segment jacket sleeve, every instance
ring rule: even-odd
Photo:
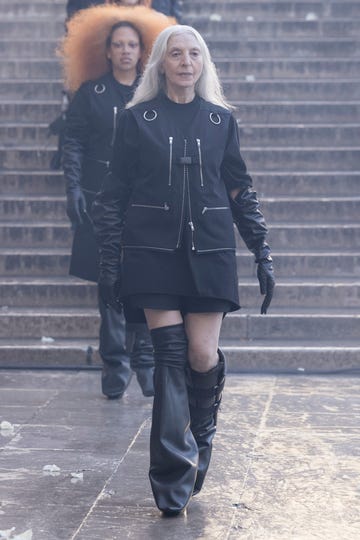
[[[246,166],[240,152],[240,145],[237,124],[235,118],[231,115],[225,153],[221,169],[221,173],[229,194],[229,199],[234,221],[239,233],[249,250],[253,252],[258,259],[263,252],[263,248],[267,246],[265,241],[268,231],[263,214],[262,214],[256,192],[253,189],[252,177],[248,174]],[[236,190],[238,191],[237,195],[233,198],[230,193]]]
[[[66,125],[63,152],[63,165],[66,184],[66,192],[68,193],[81,184],[82,165],[87,145],[89,129],[90,129],[88,116],[89,112],[89,102],[84,84],[75,94],[70,104],[66,117]]]
[[[121,250],[121,237],[125,213],[132,190],[132,183],[135,173],[138,154],[138,135],[137,126],[130,112],[125,109],[120,116],[113,151],[113,156],[109,172],[104,178],[100,191],[97,195],[92,207],[94,229],[100,252],[100,276],[116,277],[118,273]]]

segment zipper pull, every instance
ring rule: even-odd
[[[191,230],[192,245],[191,249],[193,250],[191,251],[195,251],[195,247],[194,242],[193,234],[195,230],[194,225],[192,221],[188,222],[189,225]]]
[[[168,186],[171,186],[172,182],[172,164],[173,146],[173,137],[171,136],[169,136],[169,167],[168,182]]]

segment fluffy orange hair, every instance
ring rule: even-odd
[[[144,6],[129,7],[105,4],[78,11],[68,22],[67,34],[63,39],[58,49],[58,53],[61,58],[63,68],[65,85],[71,92],[75,92],[84,81],[96,79],[109,71],[109,65],[106,55],[106,40],[113,25],[120,21],[129,21],[140,31],[144,45],[144,49],[141,60],[142,67],[144,66],[150,53],[153,43],[160,32],[167,27],[176,23],[175,19]]]

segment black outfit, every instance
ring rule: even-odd
[[[113,77],[111,72],[96,80],[84,83],[76,93],[70,105],[68,113],[64,149],[64,171],[67,184],[68,204],[80,197],[83,201],[83,211],[80,216],[80,221],[73,223],[74,234],[70,266],[70,274],[86,280],[97,282],[99,270],[99,254],[92,223],[91,206],[103,178],[107,174],[117,127],[118,115],[133,95],[136,85],[128,86],[121,84]],[[104,393],[110,397],[121,397],[130,381],[131,373],[128,355],[129,351],[125,349],[125,320],[123,315],[111,307],[107,308],[100,303],[99,308],[101,316],[100,341],[100,352],[104,365],[102,376],[102,388]],[[151,395],[153,364],[150,338],[145,328],[141,330],[137,326],[137,331],[141,333],[141,338],[127,338],[127,342],[144,348],[144,354],[139,356],[139,350],[130,356],[130,363],[134,362],[134,369],[140,378],[144,382],[144,369],[148,370],[149,380],[142,388],[146,395]],[[70,212],[69,217],[74,220],[74,213]]]
[[[82,9],[85,9],[91,6],[105,3],[105,0],[68,0],[67,3],[66,7],[67,17],[69,18],[73,16],[76,12]]]
[[[240,154],[236,121],[228,110],[197,97],[189,104],[176,104],[162,94],[151,100],[125,110],[120,119],[111,172],[106,178],[94,204],[94,221],[96,234],[101,245],[100,283],[121,283],[123,300],[138,307],[174,309],[183,308],[184,312],[230,311],[239,308],[235,253],[234,221],[248,246],[258,257],[266,247],[265,240],[267,229],[244,162]],[[151,330],[155,361],[155,391],[150,442],[150,480],[157,506],[166,514],[173,515],[183,510],[192,496],[200,491],[210,462],[212,442],[216,430],[217,414],[225,378],[225,360],[222,352],[218,350],[219,362],[215,368],[203,374],[190,369],[187,359],[187,337],[183,324],[178,324]],[[120,245],[123,254],[122,275],[118,275]],[[240,190],[234,201],[230,200],[232,190]]]
[[[182,10],[182,3],[178,0],[152,0],[151,8],[155,10],[163,13],[166,15],[175,17],[179,23],[181,22]]]

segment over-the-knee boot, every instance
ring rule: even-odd
[[[135,373],[140,387],[144,396],[148,397],[154,395],[154,384],[153,380],[154,376],[154,365],[153,348],[150,333],[145,323],[127,323],[126,327],[127,349],[130,355],[130,367]]]
[[[101,376],[102,391],[104,395],[111,399],[121,398],[129,384],[132,376],[129,359],[126,349],[125,320],[124,315],[116,311],[114,308],[105,306],[100,296],[99,298],[99,308],[101,319],[99,338],[99,352],[103,362],[102,377]]]
[[[155,369],[154,381],[155,391],[150,442],[150,465],[149,476],[155,500],[159,509],[168,515],[175,515],[181,512],[187,505],[192,495],[197,472],[198,456],[198,450],[196,442],[190,429],[190,417],[187,390],[185,376],[185,365],[187,361],[187,339],[183,324],[177,324],[152,330],[151,335],[154,347]]]
[[[222,351],[218,350],[219,358],[218,364],[208,372],[202,373],[192,370],[188,365],[187,370],[187,378],[189,402],[191,421],[191,429],[198,446],[199,456],[198,470],[193,493],[195,496],[201,489],[210,463],[212,448],[212,442],[216,432],[217,416],[225,381],[225,359]]]

